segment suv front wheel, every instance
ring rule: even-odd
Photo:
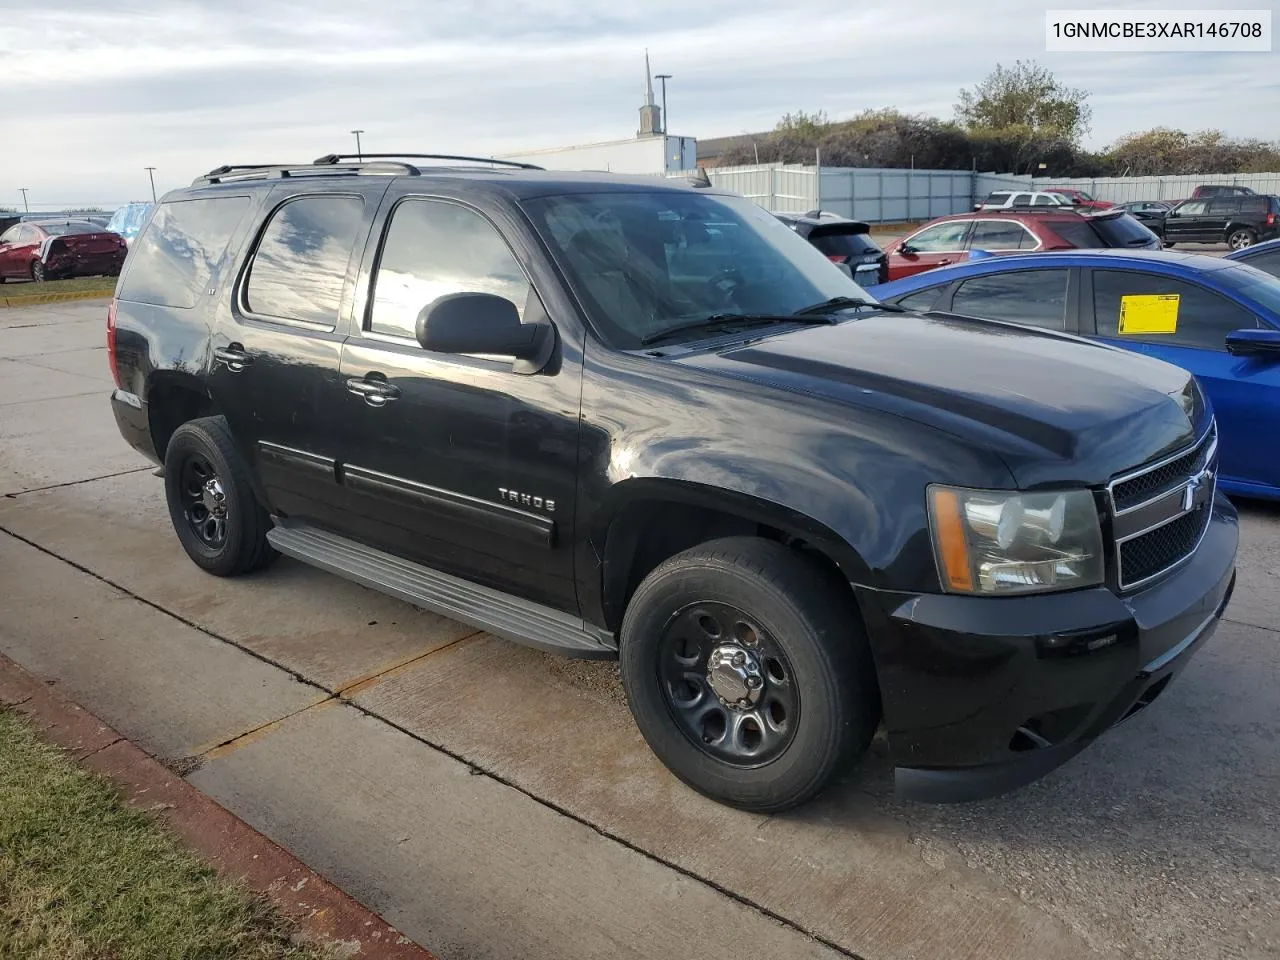
[[[879,719],[878,685],[861,621],[848,590],[823,567],[799,553],[771,541],[744,537],[713,541],[669,558],[644,579],[629,603],[622,626],[620,650],[622,679],[637,726],[657,756],[680,780],[717,801],[755,812],[776,812],[799,805],[817,793],[868,747]]]
[[[267,566],[278,556],[265,537],[273,522],[253,493],[247,464],[237,449],[224,418],[217,416],[188,421],[174,432],[168,444],[164,463],[166,496],[173,527],[190,558],[207,572],[220,576],[234,576]]]

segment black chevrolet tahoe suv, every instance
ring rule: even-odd
[[[173,527],[192,561],[224,577],[263,568],[280,553],[522,643],[572,656],[617,659],[638,729],[673,774],[714,799],[754,811],[778,811],[807,800],[863,753],[882,724],[903,796],[949,801],[990,795],[1033,781],[1154,700],[1214,629],[1233,589],[1237,514],[1216,491],[1216,432],[1212,412],[1192,376],[1171,365],[1067,336],[1003,323],[920,316],[879,304],[783,222],[745,199],[694,182],[580,173],[408,155],[354,161],[336,154],[301,166],[221,167],[162,199],[128,256],[107,323],[115,420],[131,445],[161,463]]]

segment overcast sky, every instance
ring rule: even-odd
[[[362,4],[333,0],[0,0],[0,206],[21,202],[17,187],[29,187],[32,204],[95,203],[108,206],[150,195],[143,166],[154,164],[161,193],[221,163],[309,160],[325,152],[354,150],[351,128],[365,128],[364,149],[494,153],[624,138],[635,134],[643,90],[643,50],[649,47],[654,71],[674,74],[667,91],[672,133],[703,138],[770,129],[784,111],[824,110],[834,119],[881,106],[951,118],[957,91],[1019,57],[1038,59],[1066,83],[1091,90],[1094,118],[1089,144],[1098,147],[1129,131],[1161,125],[1275,139],[1280,105],[1280,53],[1178,54],[1046,54],[1044,10],[1071,5],[1030,0],[869,0],[849,5],[820,0],[648,0],[633,4],[612,0],[378,0]],[[1204,1],[1159,0],[1125,7],[1212,7]],[[1239,0],[1240,7],[1273,5],[1257,0]]]

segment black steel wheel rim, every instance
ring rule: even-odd
[[[794,740],[800,713],[800,696],[794,672],[784,650],[752,615],[730,604],[706,601],[688,605],[675,613],[663,629],[659,644],[658,679],[669,712],[686,737],[702,752],[720,762],[740,768],[760,767],[778,758]]]
[[[180,492],[185,519],[195,536],[206,546],[213,549],[221,548],[226,543],[228,511],[225,494],[218,474],[209,460],[200,454],[192,454],[183,462],[180,479]]]

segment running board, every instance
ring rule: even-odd
[[[507,639],[553,653],[580,658],[611,659],[617,656],[617,641],[612,633],[589,625],[581,618],[440,572],[309,525],[291,523],[274,527],[266,534],[270,544],[281,553],[367,587],[502,636]]]

